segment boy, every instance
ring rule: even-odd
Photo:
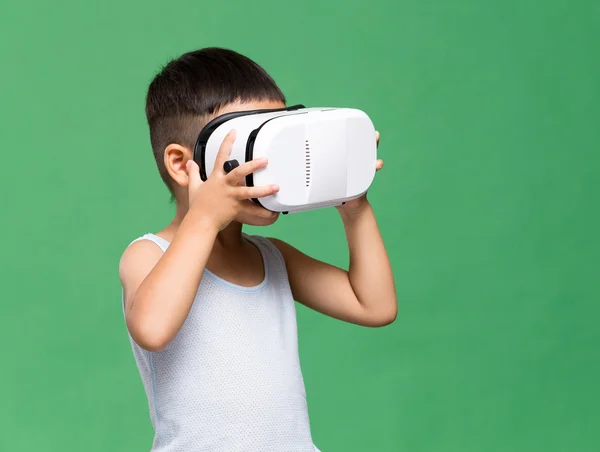
[[[311,258],[280,240],[243,235],[242,224],[269,225],[276,221],[278,215],[248,201],[278,192],[276,186],[244,187],[245,176],[267,165],[266,161],[256,160],[242,164],[227,175],[222,169],[236,136],[232,130],[222,143],[214,170],[206,182],[200,180],[198,167],[192,160],[192,149],[199,131],[211,119],[226,112],[285,107],[285,97],[270,76],[253,61],[232,51],[212,48],[188,53],[169,63],[149,85],[146,108],[152,147],[160,175],[176,201],[176,217],[162,232],[142,236],[126,249],[120,263],[124,313],[133,351],[146,390],[155,436],[152,451],[261,452],[315,452],[311,437],[305,392],[298,355],[294,299],[319,312],[344,321],[371,327],[387,325],[396,318],[397,308],[393,276],[371,206],[364,196],[338,208],[346,231],[350,255],[349,272]]]

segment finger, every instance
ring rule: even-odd
[[[266,186],[250,187],[238,187],[236,190],[236,196],[240,199],[260,198],[272,195],[279,191],[279,185],[264,185]]]
[[[383,160],[379,159],[376,163],[376,170],[378,171],[382,169],[384,165],[384,164]]]
[[[377,130],[375,133],[376,133],[376,142],[378,146],[380,139],[380,134]]]
[[[232,148],[236,138],[236,130],[231,130],[226,136],[223,141],[216,156],[214,170],[224,173],[223,165],[229,158],[230,153],[231,155]]]
[[[266,157],[262,157],[250,161],[243,164],[234,169],[228,174],[228,178],[232,179],[234,181],[238,181],[250,174],[266,166],[268,162]]]
[[[188,191],[192,192],[196,190],[202,183],[200,176],[200,171],[199,167],[196,162],[190,159],[186,164],[186,168],[188,176]]]
[[[267,219],[272,218],[278,215],[279,213],[268,210],[263,207],[256,204],[248,200],[244,200],[242,203],[243,207],[240,214],[245,214],[251,216],[259,217]]]

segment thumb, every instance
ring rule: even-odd
[[[200,177],[200,171],[199,167],[196,162],[190,159],[186,164],[186,166],[188,177],[188,192],[192,192],[196,191],[203,182]]]

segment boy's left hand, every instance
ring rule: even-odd
[[[374,213],[365,195],[337,207],[341,214],[347,238],[350,261],[348,270],[314,259],[281,240],[269,239],[278,247],[284,258],[292,292],[295,300],[316,311],[337,319],[364,326],[378,327],[390,324],[397,317],[397,301],[392,269],[377,224]],[[383,160],[377,160],[375,169],[380,170],[383,166]],[[380,134],[376,132],[377,145]]]
[[[361,196],[361,197],[348,201],[344,204],[336,208],[342,213],[353,215],[359,213],[362,209],[362,208],[368,204],[367,200],[366,193]],[[376,171],[383,169],[384,164],[383,160],[378,159],[376,163]],[[379,144],[380,134],[377,130],[376,132],[376,139],[377,145]]]

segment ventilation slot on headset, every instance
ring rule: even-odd
[[[310,145],[308,140],[306,140],[305,145],[305,179],[306,187],[310,187],[311,175],[311,170],[310,149]]]

